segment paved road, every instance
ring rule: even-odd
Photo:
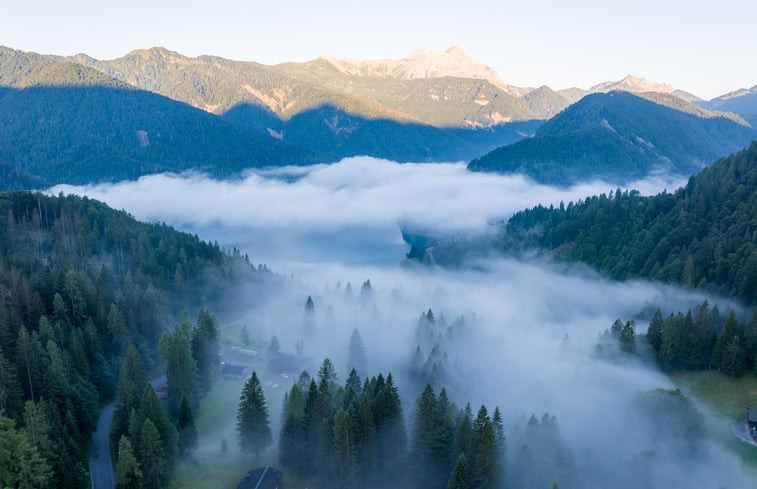
[[[96,431],[93,433],[90,448],[90,469],[92,489],[114,489],[115,485],[115,477],[113,464],[110,449],[110,436],[111,426],[115,408],[115,403],[113,402],[104,407],[99,414]],[[164,375],[156,379],[150,380],[154,389],[166,384],[166,376]]]
[[[115,478],[110,450],[109,439],[111,424],[115,408],[115,401],[105,407],[99,414],[96,431],[92,435],[90,451],[90,469],[92,489],[113,489],[115,486]]]

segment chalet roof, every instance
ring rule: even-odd
[[[757,423],[757,408],[747,408],[748,422]]]
[[[282,472],[276,469],[275,469],[268,466],[251,470],[250,470],[240,482],[236,489],[278,489],[282,488]]]
[[[233,375],[243,375],[245,371],[246,367],[243,365],[239,365],[233,364],[223,363],[221,367],[222,374]]]

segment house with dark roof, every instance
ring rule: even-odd
[[[237,489],[284,489],[283,482],[283,473],[280,471],[269,466],[250,470],[240,482],[237,487]]]
[[[747,407],[747,423],[751,437],[757,441],[757,408],[751,408]]]
[[[239,365],[231,364],[225,362],[221,362],[221,373],[225,380],[243,380],[247,377],[249,373],[247,368],[243,365]]]

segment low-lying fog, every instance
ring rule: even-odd
[[[629,478],[638,467],[638,459],[651,456],[650,487],[750,488],[749,478],[738,459],[715,442],[704,441],[696,458],[681,448],[685,443],[636,410],[639,394],[658,388],[672,388],[671,381],[650,362],[639,358],[599,359],[594,351],[598,336],[617,318],[632,319],[641,311],[660,305],[668,313],[703,301],[703,297],[670,287],[642,282],[613,283],[581,267],[564,268],[506,260],[481,264],[470,270],[451,271],[399,265],[407,249],[401,238],[399,224],[457,232],[482,230],[491,219],[505,218],[517,210],[540,203],[554,205],[616,188],[600,181],[564,189],[535,185],[522,178],[467,172],[462,164],[400,164],[367,158],[354,158],[332,165],[253,172],[241,181],[214,181],[199,175],[157,175],[112,185],[84,187],[58,186],[50,192],[86,194],[148,221],[162,221],[224,245],[236,245],[254,261],[295,277],[290,291],[251,315],[251,331],[265,339],[277,334],[284,351],[293,353],[301,340],[304,354],[316,364],[327,355],[336,363],[342,381],[346,376],[347,347],[353,328],[358,328],[365,344],[369,373],[393,371],[400,387],[406,421],[412,422],[413,404],[422,389],[409,373],[415,348],[420,346],[424,363],[436,345],[437,380],[445,385],[459,404],[500,406],[507,431],[525,416],[553,413],[575,457],[579,483],[573,487],[639,487]],[[656,178],[631,185],[646,194],[675,189],[680,182]],[[438,326],[421,331],[415,327],[422,312],[432,308]],[[313,325],[303,324],[303,308],[309,294],[316,305]],[[637,334],[646,332],[648,318],[637,318]],[[372,293],[360,295],[362,283],[371,280]],[[449,326],[462,315],[464,326],[438,327],[442,321]],[[280,406],[271,406],[272,418],[278,415]]]

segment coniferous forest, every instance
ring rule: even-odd
[[[538,206],[515,214],[507,223],[501,247],[510,253],[538,247],[561,260],[584,262],[605,272],[614,279],[647,278],[694,287],[728,296],[733,296],[752,304],[757,303],[757,145],[753,142],[749,148],[714,163],[690,179],[686,186],[672,193],[666,192],[650,197],[643,197],[636,191],[618,191],[555,207]]]
[[[133,457],[141,461],[145,487],[162,487],[166,480],[167,468],[182,446],[181,417],[184,400],[192,405],[208,387],[207,374],[218,356],[215,320],[202,306],[221,311],[235,291],[268,281],[270,272],[254,268],[239,253],[226,254],[219,248],[164,225],[139,223],[122,211],[115,211],[98,202],[81,197],[54,197],[25,192],[0,194],[0,420],[2,424],[0,483],[5,487],[58,487],[77,488],[89,486],[87,451],[101,404],[115,398],[119,400],[112,442],[115,453],[126,454],[118,460],[124,479],[119,487],[131,487],[128,482],[134,471]],[[169,411],[164,411],[148,382],[147,370],[157,364],[161,355],[168,363]],[[165,324],[181,320],[183,310],[200,314],[196,328],[185,318],[172,334],[164,335]],[[181,382],[186,370],[180,362],[190,363],[190,380]],[[129,432],[131,439],[119,437]]]

